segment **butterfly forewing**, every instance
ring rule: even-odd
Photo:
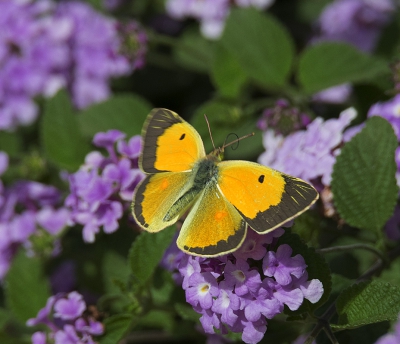
[[[142,132],[143,142],[142,154],[140,158],[140,166],[143,171],[147,173],[155,173],[168,171],[171,172],[178,172],[191,170],[193,164],[205,155],[204,147],[200,135],[193,127],[174,112],[166,109],[154,109],[149,115],[147,119]]]
[[[297,216],[309,208],[318,198],[318,192],[308,183],[300,179],[289,176],[267,167],[255,163],[244,161],[224,161],[218,164],[220,172],[218,184],[221,191],[228,201],[233,204],[250,226],[259,233],[265,233],[271,231]]]

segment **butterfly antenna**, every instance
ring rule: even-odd
[[[255,135],[255,134],[253,131],[252,133],[245,135],[241,137],[239,137],[236,139],[226,144],[224,142],[224,145],[220,148],[223,149],[227,147],[244,139]]]
[[[214,151],[216,149],[215,146],[213,139],[213,138],[209,122],[207,117],[205,113],[204,116],[207,124],[210,136]]]

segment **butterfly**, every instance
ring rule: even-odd
[[[239,248],[246,236],[247,225],[260,234],[268,233],[307,210],[318,198],[318,192],[307,182],[253,162],[236,160],[228,161],[221,160],[224,147],[219,148],[206,155],[202,140],[198,132],[187,122],[174,112],[166,109],[153,109],[146,119],[142,132],[143,143],[139,164],[141,170],[147,174],[137,187],[133,196],[132,213],[137,223],[147,232],[157,232],[173,224],[191,207],[177,238],[177,246],[188,254],[206,257],[214,257],[232,252]]]

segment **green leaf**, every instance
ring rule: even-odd
[[[105,334],[99,338],[99,344],[114,344],[119,342],[124,336],[130,328],[134,318],[129,314],[119,314],[110,317],[106,319],[104,323],[105,327]]]
[[[20,153],[22,147],[22,143],[20,138],[17,134],[3,131],[0,131],[0,150],[6,152],[9,156],[13,156],[17,157]]]
[[[361,52],[357,49],[349,44],[333,42],[325,42],[310,46],[304,51],[300,57],[297,75],[297,78],[306,93],[311,94],[324,89],[344,83],[366,81],[371,80],[377,76],[383,74],[389,74],[390,70],[386,62]]]
[[[117,253],[113,251],[109,250],[105,254],[103,258],[103,265],[102,269],[103,273],[104,286],[107,293],[117,293],[117,294],[121,292],[120,288],[116,285],[115,280],[121,281],[126,283],[130,272],[130,270],[125,259]]]
[[[234,98],[238,96],[242,87],[247,79],[246,74],[241,67],[240,64],[233,54],[226,49],[219,41],[215,48],[214,53],[214,57],[212,63],[212,72],[211,76],[213,82],[218,89],[221,95],[224,96]]]
[[[210,101],[198,108],[190,122],[198,131],[203,141],[207,153],[211,152],[213,148],[204,115],[207,115],[210,125],[214,141],[216,147],[220,147],[224,144],[225,140],[232,141],[239,137],[249,134],[256,131],[256,125],[254,120],[251,116],[246,116],[240,108],[226,103],[215,101]],[[239,145],[234,145],[225,149],[224,155],[226,160],[233,159],[248,159],[255,158],[263,151],[262,142],[262,134],[258,131],[256,135],[239,142]]]
[[[129,254],[129,261],[133,275],[140,285],[145,285],[152,276],[164,253],[171,243],[173,237],[174,237],[176,230],[175,226],[173,226],[156,233],[142,232],[132,244]]]
[[[204,72],[208,73],[210,68],[211,63],[213,54],[213,43],[206,39],[196,30],[189,29],[184,32],[181,37],[177,45],[174,50],[174,56],[175,60],[183,66],[189,69],[200,72]]]
[[[11,317],[11,312],[9,310],[0,307],[0,329],[3,329],[6,324],[10,321]]]
[[[186,304],[178,303],[174,305],[175,309],[178,314],[182,319],[192,321],[197,323],[198,322],[201,315],[193,310],[194,309]]]
[[[6,277],[5,283],[6,303],[8,307],[13,313],[18,320],[25,322],[30,318],[36,317],[39,310],[45,306],[50,293],[48,282],[42,275],[42,265],[38,258],[34,257],[28,258],[23,250],[20,250],[14,259],[11,267]]]
[[[63,89],[52,98],[46,101],[44,108],[44,112],[41,123],[40,132],[41,144],[46,157],[51,161],[60,167],[72,171],[76,170],[83,162],[85,156],[89,151],[89,146],[82,138],[80,132],[76,114],[73,109],[68,94]]]
[[[101,103],[96,104],[82,111],[78,116],[80,127],[83,134],[91,140],[95,134],[99,132],[103,132],[112,129],[117,129],[127,134],[128,138],[132,136],[141,134],[141,129],[146,118],[152,107],[148,102],[139,96],[131,94],[127,95],[116,95]]]
[[[294,51],[293,43],[291,38],[285,27],[281,24],[269,14],[260,12],[253,8],[247,8],[245,9],[233,9],[227,21],[221,42],[237,59],[245,72],[261,85],[270,88],[282,87],[286,83],[292,66]]]
[[[162,329],[167,332],[172,333],[174,325],[174,318],[169,312],[162,310],[158,310],[154,309],[145,314],[141,315],[137,320],[137,325],[141,327],[150,328],[157,328]]]
[[[305,299],[303,303],[297,311],[288,311],[287,313],[292,316],[304,313],[311,313],[327,301],[331,292],[332,285],[330,271],[329,267],[325,260],[321,255],[316,253],[314,248],[307,246],[300,238],[297,234],[286,232],[283,236],[279,238],[278,245],[287,244],[293,249],[292,257],[299,253],[304,258],[307,265],[308,280],[317,279],[323,284],[324,292],[320,300],[314,304]]]
[[[345,329],[354,328],[368,324],[391,320],[397,320],[400,309],[400,288],[377,280],[373,280],[375,281],[359,283],[352,286],[343,291],[338,298],[336,304],[337,312],[339,316],[338,324],[335,328]]]
[[[381,117],[374,116],[367,120],[365,128],[349,142],[345,144],[340,153],[333,168],[332,181],[332,189],[335,205],[341,217],[349,224],[356,227],[380,232],[382,227],[391,216],[395,206],[398,193],[395,176],[396,168],[394,153],[398,143],[392,127],[386,120]]]

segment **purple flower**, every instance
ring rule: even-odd
[[[400,93],[393,98],[385,102],[379,102],[375,104],[369,109],[368,113],[368,117],[377,116],[383,117],[388,120],[391,124],[395,132],[399,142],[400,142]]]
[[[104,331],[103,325],[97,321],[90,315],[90,311],[86,310],[86,305],[81,294],[76,292],[72,292],[68,294],[60,293],[49,298],[45,307],[40,310],[36,318],[28,319],[27,326],[35,326],[41,324],[45,325],[50,329],[49,338],[54,338],[55,343],[66,344],[86,343],[95,344],[92,336],[101,335]],[[35,332],[32,337],[32,342],[36,344],[46,343],[46,335],[42,332]],[[87,314],[83,315],[85,310]]]
[[[55,302],[54,307],[55,312],[53,316],[58,317],[64,320],[69,320],[77,318],[81,316],[86,307],[86,305],[81,295],[76,292],[72,292],[68,294],[67,299],[63,298]]]
[[[244,295],[251,291],[251,292],[255,292],[259,287],[261,283],[261,277],[258,271],[250,269],[249,264],[245,261],[241,259],[237,259],[235,265],[230,261],[228,261],[225,267],[224,274],[227,287],[234,289],[235,293],[240,296]]]
[[[334,104],[341,104],[348,100],[350,96],[352,91],[352,87],[351,84],[343,84],[335,86],[334,86],[319,92],[313,95],[313,100],[317,102],[329,103]]]
[[[238,315],[233,312],[238,311],[240,306],[240,301],[239,296],[234,293],[231,288],[227,285],[226,281],[222,281],[219,285],[219,289],[220,289],[218,297],[214,302],[212,308],[213,312],[221,315],[221,321],[226,324],[233,326],[237,319],[238,319]]]
[[[200,305],[201,308],[206,309],[210,309],[213,303],[213,297],[218,296],[219,291],[217,285],[217,281],[211,273],[206,272],[204,273],[194,272],[189,278],[189,287],[185,290],[187,302],[194,306]]]
[[[65,208],[61,208],[57,210],[47,206],[41,209],[36,215],[36,219],[39,225],[41,226],[52,235],[57,235],[67,224],[70,218],[70,212]]]
[[[125,138],[126,136],[127,135],[118,130],[110,130],[106,132],[100,132],[96,134],[95,135],[93,139],[93,144],[97,146],[97,147],[101,147],[105,148],[109,151],[107,152],[113,151],[113,147],[115,143]]]
[[[105,233],[111,233],[117,230],[119,226],[118,222],[129,205],[126,201],[131,201],[135,187],[143,177],[143,173],[138,168],[138,158],[141,147],[137,142],[139,137],[132,137],[127,144],[123,139],[127,135],[117,130],[109,130],[108,132],[96,134],[93,143],[98,146],[106,149],[108,156],[104,156],[98,152],[91,152],[86,156],[85,163],[76,173],[69,175],[70,192],[65,201],[65,205],[71,210],[72,222],[83,225],[83,237],[86,242],[94,242],[96,235],[102,226]],[[115,149],[115,145],[127,154],[121,158]]]
[[[33,254],[37,253],[54,255],[58,253],[58,237],[63,228],[69,223],[70,215],[68,210],[59,206],[61,198],[60,193],[56,188],[36,182],[28,181],[18,181],[13,184],[4,186],[0,182],[0,189],[1,193],[0,200],[0,278],[3,278],[7,272],[13,258],[19,247],[23,246]],[[50,239],[44,242],[38,238],[42,236],[52,237],[52,244]]]
[[[287,285],[292,282],[292,276],[299,278],[303,275],[304,271],[307,266],[305,263],[304,259],[301,255],[297,255],[291,258],[292,250],[289,245],[285,244],[280,246],[279,246],[276,252],[270,251],[266,255],[263,260],[263,271],[265,276],[274,277],[277,282],[282,285]]]
[[[317,40],[323,40],[344,41],[349,43],[364,51],[372,51],[375,46],[381,31],[384,26],[389,21],[391,14],[395,11],[395,6],[391,0],[374,1],[356,0],[338,0],[328,4],[320,16],[319,23],[321,33]]]
[[[338,148],[343,139],[343,131],[357,115],[353,108],[349,108],[341,113],[339,119],[330,119],[326,121],[319,117],[309,124],[306,130],[295,132],[284,138],[280,135],[275,135],[272,131],[268,130],[264,135],[264,146],[266,150],[258,159],[260,163],[294,176],[301,178],[308,181],[314,181],[320,177],[323,185],[330,185],[333,166],[335,162],[335,158],[338,153]]]
[[[46,334],[43,332],[35,332],[32,336],[32,344],[46,344],[47,342]]]

